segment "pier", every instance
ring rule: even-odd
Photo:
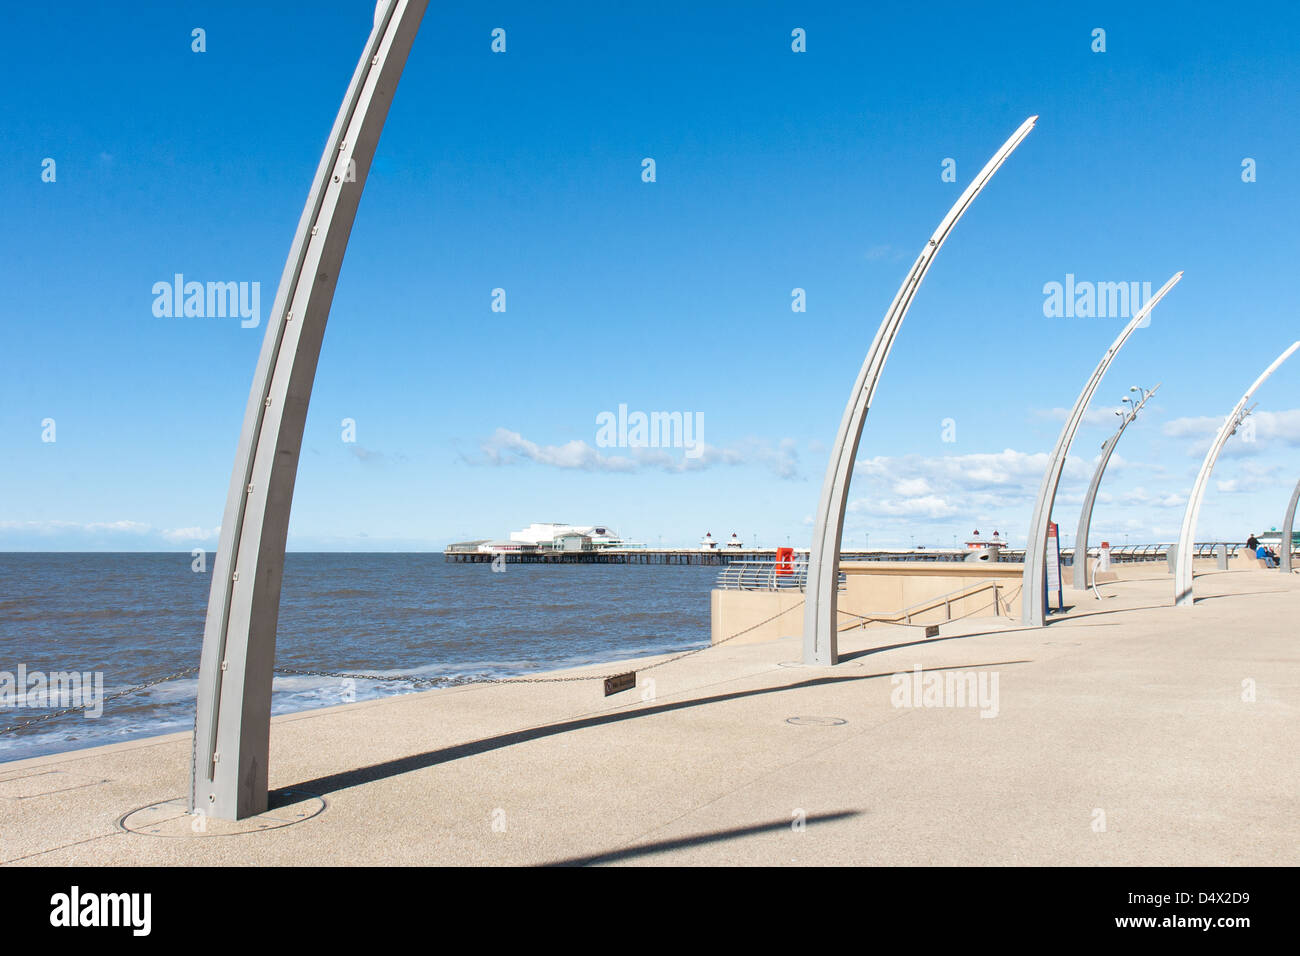
[[[541,550],[518,552],[493,552],[448,548],[443,551],[445,562],[466,564],[491,563],[498,559],[510,564],[599,564],[723,566],[736,562],[775,562],[777,548],[720,549],[711,551],[696,549],[600,549],[584,551]],[[845,549],[840,552],[841,562],[958,562],[966,560],[970,553],[967,549],[942,548],[918,549]],[[1170,544],[1134,544],[1114,547],[1110,551],[1112,563],[1122,563],[1166,561]],[[1242,547],[1238,542],[1197,542],[1193,553],[1198,558],[1212,558],[1216,548],[1222,546],[1230,557],[1235,558]],[[1008,563],[1023,563],[1024,549],[1004,548],[997,561]],[[1063,566],[1072,565],[1074,549],[1061,548]],[[807,561],[808,548],[795,549],[795,561]],[[1095,557],[1098,549],[1094,546],[1089,553]]]
[[[449,548],[444,551],[444,559],[450,563],[491,563],[496,559],[512,564],[602,564],[723,566],[740,561],[776,561],[776,548],[750,548],[707,551],[698,549],[608,549],[570,552],[545,550],[518,552],[484,552]],[[864,550],[842,550],[841,559],[845,561],[962,561],[968,552],[949,549],[921,550]],[[795,550],[795,560],[807,560],[807,548]],[[1024,552],[1005,552],[1010,561]]]
[[[542,550],[519,552],[486,552],[449,549],[444,550],[444,559],[450,563],[491,563],[498,559],[510,564],[600,564],[724,566],[735,561],[775,561],[777,549],[757,549],[753,548],[706,551],[699,549],[608,549],[581,551]],[[885,552],[852,552],[857,556],[853,560],[882,560]],[[807,550],[795,552],[806,557]]]

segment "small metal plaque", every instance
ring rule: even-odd
[[[605,696],[609,696],[629,690],[634,689],[636,685],[636,672],[629,672],[623,674],[615,675],[606,679],[604,683],[605,692]]]

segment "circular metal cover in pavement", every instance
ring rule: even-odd
[[[306,821],[321,813],[327,807],[323,798],[301,791],[272,791],[270,798],[270,808],[264,813],[235,822],[208,818],[188,811],[185,798],[181,797],[139,808],[128,813],[119,820],[120,829],[146,836],[178,838],[196,838],[246,834],[281,828]]]

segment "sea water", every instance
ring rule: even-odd
[[[507,564],[501,573],[488,564],[447,564],[440,553],[288,553],[286,560],[277,638],[277,667],[419,677],[504,677],[707,646],[709,639],[709,593],[719,568],[694,566]],[[212,554],[201,572],[193,570],[194,559],[186,553],[0,553],[0,671],[102,673],[105,695],[198,665],[211,575]],[[0,762],[193,728],[197,676],[189,676],[105,703],[100,717],[67,716],[0,736]],[[276,676],[272,712],[277,714],[413,691],[412,682]],[[0,728],[23,722],[57,708],[0,705]]]

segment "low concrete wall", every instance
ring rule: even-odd
[[[855,623],[854,615],[869,617],[894,617],[898,612],[946,594],[969,589],[989,580],[998,580],[1002,614],[1007,614],[1009,598],[1017,598],[1024,566],[1018,563],[898,562],[865,562],[841,564],[847,583],[839,598],[841,628]],[[804,593],[797,591],[762,591],[714,590],[711,594],[711,633],[713,644],[725,640],[737,644],[758,643],[802,634]],[[942,606],[914,615],[911,624],[927,624],[975,614],[993,616],[993,591],[988,589],[952,599],[948,610]]]
[[[901,611],[946,594],[970,588],[992,579],[999,582],[1000,615],[1019,616],[1023,564],[1016,562],[973,563],[950,562],[853,562],[840,565],[846,579],[839,601],[841,629],[854,624],[856,614],[865,617],[892,617]],[[737,644],[759,643],[803,634],[803,593],[798,591],[764,591],[712,590],[711,595],[711,637],[714,644],[725,640]],[[948,610],[941,606],[912,616],[911,623],[919,626],[972,615],[995,616],[992,591],[988,589],[952,599]],[[1155,561],[1112,563],[1111,568],[1122,582],[1166,578],[1173,582],[1165,559]],[[1243,551],[1229,561],[1229,572],[1259,570],[1259,561]],[[1198,573],[1217,569],[1216,558],[1195,559],[1194,570]],[[1063,587],[1074,594],[1071,569],[1062,568]]]
[[[1010,562],[978,563],[946,562],[923,563],[915,562],[867,562],[842,564],[847,586],[840,599],[840,610],[868,616],[890,615],[948,593],[970,588],[990,580],[997,580],[1000,585],[1000,596],[1005,603],[1007,593],[1004,588],[1019,588],[1023,572],[1023,564]],[[994,613],[992,591],[953,600],[952,617],[973,613],[982,605],[990,615]],[[929,623],[944,620],[944,610],[941,606],[933,612],[917,616],[912,623]],[[842,615],[841,626],[850,623],[850,618]]]
[[[792,635],[802,635],[804,593],[798,590],[780,591],[715,590],[711,591],[711,641],[716,644],[728,639],[731,644],[749,644],[769,641]]]

